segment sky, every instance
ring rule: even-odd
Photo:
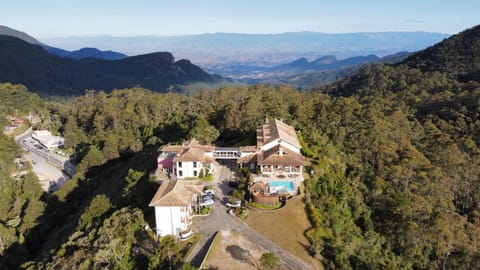
[[[168,1],[156,0],[0,0],[0,24],[25,32],[37,38],[108,35],[115,36],[155,35],[164,36],[222,32],[237,33],[277,33],[303,31],[334,33],[357,32],[410,31],[436,32],[454,34],[480,23],[480,0],[474,0],[309,0],[172,0]]]

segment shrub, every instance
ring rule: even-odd
[[[261,255],[260,262],[261,266],[265,268],[266,269],[270,269],[274,268],[277,264],[278,262],[278,258],[274,253],[270,252],[269,253],[265,253]]]
[[[208,207],[204,207],[200,210],[200,214],[205,215],[209,214],[211,211],[212,210]]]

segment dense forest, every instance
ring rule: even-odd
[[[310,252],[329,269],[480,269],[480,84],[475,81],[460,81],[450,74],[401,65],[394,66],[378,64],[364,68],[339,82],[303,94],[286,86],[257,85],[248,87],[228,87],[187,96],[170,93],[161,95],[142,88],[115,90],[111,93],[92,91],[63,103],[38,101],[49,112],[41,126],[64,134],[67,147],[74,150],[78,164],[77,174],[54,194],[44,194],[26,177],[21,183],[8,177],[13,168],[10,162],[18,151],[11,139],[0,137],[2,176],[2,202],[0,212],[0,266],[7,269],[24,268],[30,269],[59,268],[85,269],[102,267],[126,269],[139,268],[163,269],[167,266],[166,246],[172,252],[182,252],[168,237],[159,246],[143,227],[152,211],[147,205],[157,185],[148,175],[154,168],[158,147],[169,142],[180,142],[189,137],[230,145],[248,142],[265,117],[280,118],[295,127],[303,141],[303,154],[308,155],[314,175],[305,181],[306,209],[313,225],[306,234],[310,242]],[[152,246],[152,255],[133,252],[133,246]],[[1,90],[15,88],[24,89],[18,86],[2,85]],[[174,268],[181,268],[182,261],[173,261]],[[15,100],[15,91],[10,94]]]

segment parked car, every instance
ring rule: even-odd
[[[212,195],[212,197],[215,193],[214,190],[210,189],[206,189],[208,190],[204,190],[203,193],[204,194],[208,195]]]
[[[214,201],[214,197],[213,195],[203,194],[202,195],[202,201],[209,200],[210,200]]]
[[[241,207],[241,201],[239,200],[235,200],[231,202],[230,201],[226,203],[226,206],[232,208],[237,208]]]
[[[206,194],[202,194],[201,199],[202,197],[202,201],[209,200],[214,200],[214,196],[212,195]]]
[[[212,199],[213,201],[214,197],[214,193],[213,190],[206,190],[202,193],[202,197],[207,197]]]
[[[202,202],[198,205],[202,206],[206,206],[214,204],[214,201],[211,199],[205,199],[207,200],[202,200]]]

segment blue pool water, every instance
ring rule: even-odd
[[[277,192],[282,194],[289,193],[295,193],[295,190],[294,185],[292,181],[270,181],[269,184],[271,193],[275,193]]]

